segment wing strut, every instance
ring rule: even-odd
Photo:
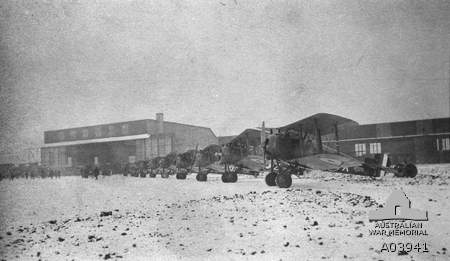
[[[322,145],[321,134],[319,127],[318,122],[316,118],[314,118],[315,131],[316,141],[317,145],[318,153],[322,153],[323,151]]]
[[[265,127],[265,123],[263,120],[261,128],[261,136],[260,138],[261,148],[263,151],[263,155],[264,169],[266,166],[266,161],[265,148],[266,136]]]
[[[300,157],[303,157],[304,153],[304,142],[303,129],[302,125],[300,125],[299,130],[299,145]]]
[[[337,154],[341,153],[340,152],[339,139],[338,130],[337,121],[334,125],[335,131],[336,148]]]

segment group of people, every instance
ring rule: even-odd
[[[32,165],[30,166],[11,166],[4,168],[0,171],[0,180],[7,179],[12,180],[20,178],[30,179],[39,178],[61,178],[61,171],[58,169],[54,169],[44,166]]]
[[[91,166],[93,165],[88,165],[84,167],[81,167],[80,170],[80,174],[82,178],[89,178],[90,175],[96,179],[101,175],[105,176],[109,176],[112,175],[112,171],[111,169],[103,168],[97,165]]]

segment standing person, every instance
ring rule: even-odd
[[[95,166],[93,173],[95,177],[96,181],[98,179],[99,173],[100,172],[98,166]]]

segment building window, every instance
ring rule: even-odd
[[[50,166],[56,165],[55,164],[55,160],[53,152],[49,151],[48,154],[48,159],[49,159],[48,161]]]
[[[95,137],[101,137],[101,127],[96,127],[94,131],[95,133]]]
[[[128,124],[125,124],[121,126],[122,130],[122,134],[127,135],[128,133]]]
[[[65,137],[64,132],[62,131],[58,133],[58,139],[61,141],[63,141]]]
[[[131,163],[135,163],[136,159],[137,158],[133,155],[128,157],[128,162]]]
[[[108,127],[108,135],[110,136],[114,136],[114,127],[115,126],[111,125],[109,126]]]
[[[442,143],[442,151],[449,151],[450,149],[450,138],[443,138],[441,139]]]
[[[98,165],[99,163],[98,158],[96,155],[94,158],[94,165]]]
[[[88,129],[83,129],[82,132],[82,137],[84,138],[88,138]]]
[[[381,153],[381,144],[379,143],[370,143],[370,153],[373,154]]]
[[[71,130],[70,133],[70,137],[73,139],[75,139],[77,134],[76,130]]]
[[[366,154],[366,144],[355,144],[355,152],[356,156],[361,156]]]
[[[165,152],[167,153],[171,153],[172,151],[172,141],[171,137],[167,136],[165,138]]]
[[[67,157],[67,165],[68,167],[72,167],[72,157]]]
[[[166,154],[166,140],[164,136],[159,136],[157,140],[158,152],[158,156],[165,156]]]

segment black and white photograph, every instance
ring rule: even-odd
[[[0,0],[0,261],[19,260],[190,260],[375,260],[450,260],[450,0]]]

